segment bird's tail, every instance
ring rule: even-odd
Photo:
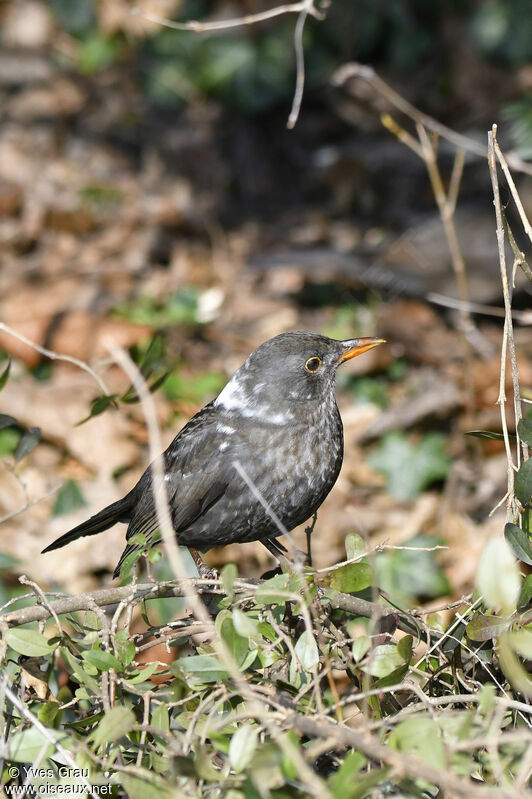
[[[109,528],[117,522],[129,522],[131,511],[134,505],[134,498],[131,493],[120,500],[108,506],[87,520],[61,536],[41,551],[45,553],[60,548],[81,537],[94,535],[103,531]]]

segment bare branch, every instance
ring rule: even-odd
[[[0,330],[10,335],[51,360],[59,360],[70,363],[85,371],[93,377],[105,395],[109,395],[110,393],[105,383],[88,364],[72,356],[57,353],[40,346],[23,335],[0,321]]]
[[[318,721],[298,713],[291,713],[286,719],[286,728],[295,728],[304,735],[334,740],[337,747],[342,748],[346,746],[352,747],[366,755],[370,759],[390,766],[400,774],[408,774],[415,778],[421,778],[438,787],[445,795],[470,799],[520,799],[524,799],[528,796],[527,792],[510,788],[479,785],[471,781],[456,776],[449,770],[437,769],[424,763],[413,755],[406,755],[384,745],[375,737],[369,734],[366,729],[356,729],[337,725],[333,721],[320,717]]]
[[[454,131],[418,109],[410,103],[378,76],[373,68],[359,63],[349,63],[337,70],[332,79],[333,85],[340,86],[352,78],[359,78],[365,81],[398,110],[415,122],[421,124],[426,128],[437,134],[458,148],[487,159],[488,151],[486,147],[475,140]],[[507,156],[507,161],[515,170],[528,174],[532,174],[532,165],[524,161],[517,154],[513,153]]]
[[[522,417],[519,382],[515,345],[513,334],[513,324],[511,310],[511,299],[506,262],[504,228],[495,155],[495,144],[498,126],[494,125],[488,134],[489,162],[489,168],[493,192],[496,220],[496,230],[500,270],[505,310],[505,319],[502,350],[501,355],[501,372],[498,402],[500,408],[502,425],[508,464],[508,484],[507,513],[509,518],[513,516],[514,491],[514,472],[515,468],[508,434],[505,409],[506,396],[505,391],[505,379],[506,351],[509,350],[512,372],[514,396],[515,427]],[[520,450],[518,445],[517,450],[518,464],[520,456]]]
[[[310,15],[320,20],[324,18],[322,13],[315,8],[312,2],[306,0],[294,3],[281,5],[265,11],[230,19],[207,22],[196,20],[190,20],[186,22],[179,22],[134,8],[131,13],[141,14],[147,20],[175,30],[190,31],[197,33],[206,33],[225,30],[257,24],[280,16],[292,13]]]

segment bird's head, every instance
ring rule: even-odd
[[[254,417],[276,424],[283,424],[293,418],[296,406],[307,403],[324,401],[328,396],[333,396],[336,370],[341,364],[383,343],[381,338],[365,337],[339,341],[314,333],[301,331],[281,334],[268,340],[253,351],[246,361],[236,372],[216,399],[214,404],[228,412],[238,413],[245,417]]]

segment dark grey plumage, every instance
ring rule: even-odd
[[[238,461],[265,501],[288,531],[305,521],[319,508],[337,479],[343,461],[343,429],[335,397],[335,373],[339,364],[381,343],[382,339],[368,338],[336,341],[314,333],[297,332],[278,335],[258,347],[234,375],[217,398],[197,413],[179,433],[163,454],[165,481],[170,511],[179,544],[206,551],[212,547],[237,542],[261,540],[274,552],[280,545],[274,541],[281,534],[275,522],[251,492],[235,469],[234,462]],[[59,538],[43,551],[56,549],[82,536],[96,534],[119,522],[128,523],[127,541],[141,532],[150,543],[158,528],[153,498],[151,466],[126,496]],[[115,571],[117,577],[124,558],[139,546],[127,545]]]

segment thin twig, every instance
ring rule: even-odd
[[[468,799],[526,799],[528,792],[497,786],[478,785],[469,780],[455,776],[449,769],[438,769],[425,763],[417,757],[397,751],[381,743],[364,729],[355,729],[337,725],[329,719],[320,718],[316,720],[298,713],[292,713],[285,719],[287,728],[294,728],[304,735],[315,737],[329,738],[335,740],[338,747],[351,747],[361,752],[372,760],[389,765],[400,774],[407,774],[417,779],[421,778],[434,785],[438,786],[444,795]]]
[[[105,383],[88,364],[83,361],[72,356],[57,353],[51,350],[44,348],[32,341],[22,334],[14,330],[0,321],[0,330],[10,335],[51,360],[58,360],[70,363],[85,371],[93,377],[105,395],[109,395],[110,393]]]
[[[19,711],[39,732],[54,748],[63,758],[65,763],[74,771],[79,774],[85,789],[93,799],[98,799],[98,795],[94,792],[90,782],[86,778],[82,770],[80,771],[79,766],[75,761],[71,754],[56,738],[51,730],[43,725],[39,720],[16,695],[10,688],[8,684],[8,678],[6,675],[2,681],[2,689],[8,699]]]
[[[514,472],[515,468],[507,428],[505,406],[506,401],[505,386],[506,356],[507,349],[509,350],[512,369],[515,422],[516,427],[522,415],[521,409],[519,383],[511,310],[511,300],[506,263],[504,229],[498,179],[495,157],[495,143],[498,126],[494,125],[488,134],[489,168],[493,192],[496,220],[496,230],[500,270],[505,310],[505,319],[501,357],[501,363],[499,393],[497,401],[500,407],[502,425],[508,464],[507,472],[508,476],[507,518],[513,518],[514,493]],[[517,450],[517,457],[519,463],[520,451],[518,445]]]
[[[307,18],[313,7],[313,0],[308,1],[305,8],[299,14],[294,30],[294,47],[296,62],[296,80],[291,110],[288,118],[287,125],[287,129],[293,129],[297,122],[299,115],[302,101],[305,82],[305,65],[303,41],[304,26]]]
[[[33,500],[26,499],[23,505],[15,510],[8,513],[1,517],[0,518],[0,524],[1,524],[19,515],[35,505],[55,494],[61,488],[61,484],[57,485],[43,495]]]
[[[498,160],[502,168],[519,214],[525,231],[531,242],[532,242],[532,227],[525,212],[514,182],[512,177],[506,160],[498,144],[496,136],[496,125],[493,134],[493,147]]]
[[[350,63],[343,66],[333,75],[332,82],[334,86],[341,86],[348,80],[352,78],[359,78],[365,81],[397,109],[415,122],[419,123],[429,130],[448,141],[456,147],[484,158],[488,158],[488,152],[486,147],[473,139],[458,133],[439,122],[429,115],[421,111],[410,103],[383,80],[379,76],[372,67],[358,63]],[[507,155],[507,161],[513,169],[528,174],[532,174],[532,165],[526,162],[516,154]]]
[[[184,22],[177,22],[161,16],[138,9],[133,9],[132,13],[140,14],[147,20],[175,30],[190,31],[197,33],[206,33],[216,31],[222,31],[234,28],[248,26],[263,22],[287,14],[304,12],[320,20],[324,19],[323,14],[306,0],[294,3],[281,5],[265,11],[230,19],[206,22],[191,20]]]

